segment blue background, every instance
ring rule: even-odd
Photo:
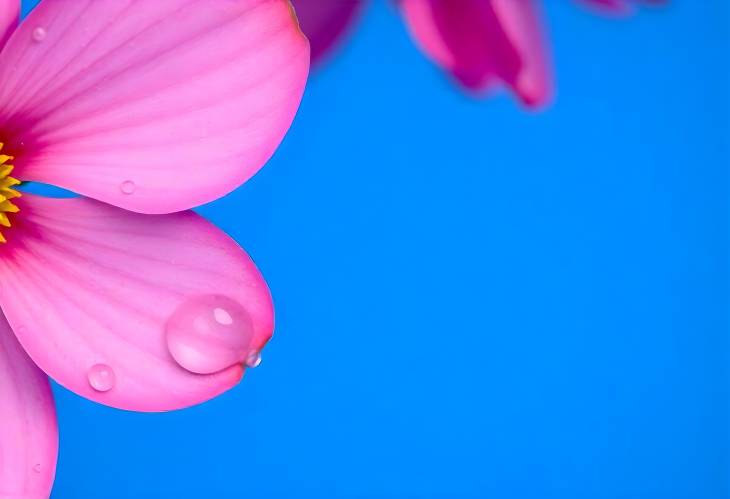
[[[199,210],[247,248],[269,281],[277,306],[277,329],[260,368],[250,372],[239,387],[201,406],[169,414],[135,414],[105,408],[55,386],[62,445],[53,498],[482,498],[720,499],[729,497],[728,324],[729,9],[727,0],[678,1],[623,21],[596,16],[567,1],[547,1],[559,90],[558,101],[546,112],[530,115],[506,96],[476,102],[463,96],[417,52],[390,4],[374,2],[343,51],[311,78],[299,115],[278,153],[254,179],[229,196]]]

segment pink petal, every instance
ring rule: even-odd
[[[43,0],[19,27],[0,56],[0,68],[14,68],[0,72],[0,121],[7,150],[16,157],[15,177],[53,184],[133,211],[159,213],[178,211],[205,203],[226,194],[253,175],[272,155],[293,119],[305,85],[309,63],[308,45],[286,0],[135,0],[89,1]]]
[[[19,20],[20,12],[20,0],[0,0],[0,49],[4,46],[7,40],[16,28]]]
[[[13,215],[13,226],[4,232],[9,242],[0,249],[0,285],[2,308],[22,345],[40,368],[64,386],[85,397],[118,408],[143,411],[160,411],[186,407],[209,399],[237,384],[243,374],[242,359],[221,365],[216,374],[198,375],[180,367],[168,349],[165,331],[167,320],[185,303],[197,297],[224,295],[240,304],[249,315],[255,349],[261,349],[273,332],[273,308],[266,284],[247,254],[228,236],[191,211],[167,215],[140,215],[84,198],[52,199],[27,194],[16,200],[21,212]]]
[[[634,9],[634,4],[638,3],[642,3],[658,5],[666,2],[663,0],[637,0],[633,1],[627,0],[576,0],[579,2],[602,12],[614,15],[625,15],[633,13]]]
[[[0,498],[16,499],[49,497],[55,474],[58,444],[58,434],[54,403],[47,376],[34,364],[20,346],[6,320],[0,312]]]
[[[552,77],[537,3],[532,0],[402,0],[400,4],[405,20],[412,34],[425,53],[436,63],[448,71],[467,89],[477,92],[484,92],[498,83],[503,83],[513,90],[527,106],[538,107],[547,103],[552,97]]]
[[[292,0],[302,30],[310,41],[312,65],[319,63],[325,55],[329,54],[345,35],[366,2],[366,0]]]
[[[627,6],[625,0],[577,0],[583,3],[591,5],[609,10],[619,11],[623,11]]]

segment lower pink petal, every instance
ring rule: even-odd
[[[337,44],[346,34],[367,0],[292,0],[302,30],[310,41],[312,63],[315,64],[321,61],[323,57],[332,51]]]
[[[55,474],[58,444],[58,434],[54,403],[47,376],[34,364],[19,344],[5,318],[0,313],[0,499],[32,499],[49,497]]]
[[[538,5],[535,0],[401,0],[400,6],[411,33],[424,51],[433,61],[447,70],[467,89],[481,93],[499,82],[512,89],[527,106],[536,107],[546,104],[552,96],[552,78]]]
[[[223,296],[239,305],[246,318],[251,350],[258,350],[269,340],[273,329],[273,311],[269,290],[250,258],[232,239],[196,214],[187,211],[169,215],[142,215],[122,210],[88,199],[51,199],[26,194],[16,202],[21,211],[13,216],[13,226],[4,232],[9,242],[0,248],[0,303],[20,342],[39,367],[64,386],[85,397],[118,408],[143,411],[160,411],[186,407],[209,399],[237,384],[243,373],[243,356],[223,339],[210,337],[223,343],[211,345],[207,358],[194,359],[184,367],[175,360],[181,349],[169,349],[166,331],[170,317],[191,317],[177,312],[187,303],[200,297]]]
[[[17,179],[45,182],[137,212],[164,213],[183,210],[219,198],[249,178],[271,157],[291,123],[301,99],[309,68],[309,50],[287,0],[43,0],[17,28],[0,57],[0,140],[5,143],[4,153],[14,155]]]

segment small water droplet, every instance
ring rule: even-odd
[[[105,364],[96,364],[89,369],[87,376],[90,385],[95,391],[105,392],[110,390],[114,387],[116,380],[115,374],[111,367]]]
[[[120,184],[120,189],[123,194],[125,194],[130,195],[134,193],[136,189],[136,185],[133,181],[129,180],[126,180]]]
[[[47,33],[45,29],[42,27],[36,27],[32,32],[32,37],[34,41],[39,42],[43,41],[46,37]]]
[[[245,363],[247,367],[251,368],[255,368],[260,365],[262,360],[260,352],[254,349],[247,357]]]
[[[33,471],[36,473],[40,473],[42,468],[40,463],[38,463],[33,466]]]
[[[248,312],[241,304],[229,297],[222,295],[203,295],[189,299],[181,304],[169,318],[165,327],[167,347],[174,360],[183,368],[194,373],[208,374],[220,371],[233,365],[242,363],[250,353],[254,339],[254,331],[253,322]]]

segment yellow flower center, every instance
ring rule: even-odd
[[[20,192],[12,188],[20,183],[20,181],[10,176],[14,166],[7,161],[13,161],[13,157],[1,153],[3,146],[0,142],[0,243],[5,243],[6,240],[2,233],[2,227],[11,227],[9,214],[16,213],[20,210],[11,200],[21,196]]]

